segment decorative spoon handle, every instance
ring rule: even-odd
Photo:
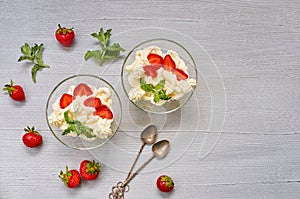
[[[128,183],[146,166],[153,158],[154,160],[155,155],[152,155],[149,159],[142,164],[136,171],[135,173],[134,173],[127,179],[123,182],[120,182],[116,185],[112,187],[112,190],[110,194],[109,195],[109,199],[124,199],[124,192],[128,192],[129,191],[129,187]]]
[[[122,182],[118,182],[118,184],[112,187],[112,190],[110,194],[109,195],[109,199],[124,199],[124,192],[128,192],[129,190],[129,186],[127,185],[128,186],[123,186],[123,183]]]
[[[123,182],[123,186],[125,187],[143,168],[155,158],[155,155],[152,155],[149,159],[142,164],[135,172],[135,173],[132,174],[128,179]]]
[[[148,164],[156,157],[160,159],[165,157],[167,154],[169,150],[169,141],[167,140],[162,140],[160,141],[155,143],[152,147],[152,151],[153,153],[151,157],[147,160],[131,175],[131,173],[144,147],[144,144],[142,145],[138,154],[136,158],[125,181],[124,182],[120,182],[115,186],[112,187],[112,190],[110,194],[109,195],[109,199],[124,199],[124,192],[128,192],[129,191],[129,187],[128,183]]]
[[[126,182],[128,180],[136,164],[138,159],[139,159],[141,152],[142,154],[143,149],[146,144],[147,143],[143,143],[143,145],[141,145],[140,149],[133,163],[127,176],[125,180]]]

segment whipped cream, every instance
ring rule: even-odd
[[[107,106],[112,110],[111,94],[109,89],[105,87],[96,88],[90,85],[89,86],[94,93],[88,96],[84,95],[85,96],[78,96],[74,99],[70,105],[63,109],[59,106],[61,96],[60,95],[52,106],[53,111],[48,118],[50,124],[59,128],[63,130],[67,129],[70,126],[66,122],[64,118],[64,112],[67,111],[69,112],[69,116],[71,120],[78,120],[84,125],[88,127],[93,129],[92,134],[97,136],[93,138],[88,138],[83,135],[78,135],[83,138],[87,140],[93,140],[97,138],[97,137],[102,139],[108,138],[112,133],[111,125],[113,121],[113,119],[102,118],[96,115],[94,115],[95,109],[94,107],[89,107],[84,105],[85,100],[90,97],[95,97],[100,99],[102,104]],[[73,95],[74,85],[69,87],[67,94]],[[72,132],[66,135],[70,136],[77,137],[77,134],[74,132]]]
[[[188,72],[188,68],[185,63],[175,51],[169,50],[165,53],[157,46],[152,46],[136,51],[135,58],[134,62],[132,64],[125,66],[125,69],[128,73],[128,81],[131,87],[128,94],[130,100],[134,102],[141,100],[149,101],[152,103],[160,106],[170,100],[177,100],[193,90],[197,83],[195,79],[189,77],[186,79],[182,80],[178,80],[175,74],[171,71],[166,70],[162,67],[157,70],[157,75],[154,79],[152,76],[146,76],[143,67],[150,64],[147,58],[149,53],[154,53],[159,55],[163,57],[168,54],[170,55],[175,63],[177,69],[179,69],[183,71],[189,76]],[[150,92],[145,92],[141,87],[140,79],[142,79],[148,84],[157,85],[161,80],[165,81],[164,89],[167,95],[172,98],[168,100],[160,100],[157,102],[153,102],[154,94]]]

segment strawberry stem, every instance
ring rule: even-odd
[[[28,125],[25,129],[24,127],[24,131],[30,133],[28,132],[33,133],[40,135],[39,134],[39,132],[35,130],[35,127],[33,126],[30,128]]]
[[[97,161],[96,163],[94,159],[93,161],[88,162],[86,166],[87,168],[86,167],[86,172],[90,173],[91,174],[98,173],[100,170],[100,165]]]
[[[7,91],[10,96],[14,90],[15,90],[14,85],[13,79],[12,81],[11,79],[10,84],[8,84],[4,85],[3,91]]]

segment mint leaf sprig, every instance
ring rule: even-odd
[[[106,30],[106,32],[105,33],[102,27],[98,33],[92,33],[91,36],[95,38],[100,42],[101,48],[103,50],[88,50],[84,56],[84,59],[87,60],[91,57],[92,57],[97,60],[100,65],[102,65],[105,60],[113,59],[118,57],[120,56],[120,52],[124,52],[125,50],[117,43],[112,44],[110,47],[109,40],[111,36],[111,29]]]
[[[50,68],[50,66],[46,64],[43,63],[42,57],[43,43],[39,44],[41,45],[36,44],[32,47],[30,47],[28,43],[25,43],[24,45],[20,47],[21,51],[21,52],[23,55],[19,57],[18,62],[20,62],[26,60],[33,62],[34,65],[33,66],[31,72],[33,82],[36,83],[36,76],[38,71],[43,68]]]
[[[81,123],[80,121],[76,120],[72,120],[69,118],[68,111],[65,111],[64,114],[64,118],[67,124],[69,124],[69,127],[62,132],[62,135],[66,135],[72,132],[75,132],[77,135],[78,136],[82,134],[86,136],[87,138],[91,138],[96,137],[93,133],[92,135],[93,129],[86,126]]]
[[[160,101],[158,100],[169,100],[171,97],[167,95],[165,90],[163,89],[165,84],[165,80],[161,80],[155,87],[153,84],[148,84],[142,79],[140,79],[140,88],[145,91],[148,92],[152,92],[154,96],[153,102],[154,101],[156,103]]]

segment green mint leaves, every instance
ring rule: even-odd
[[[114,43],[114,44],[110,46],[109,44],[109,40],[111,35],[111,29],[108,29],[105,33],[102,27],[98,33],[92,33],[91,36],[95,38],[100,42],[101,48],[103,50],[92,50],[94,51],[88,50],[86,53],[84,57],[85,60],[90,59],[88,58],[92,57],[97,60],[100,65],[102,65],[105,60],[113,59],[119,57],[120,53],[125,51],[118,43]]]
[[[168,100],[172,97],[167,96],[166,92],[167,91],[163,90],[165,84],[165,80],[162,80],[155,86],[151,84],[147,84],[143,79],[140,79],[140,85],[141,89],[145,91],[146,92],[152,92],[154,96],[154,99],[152,100],[156,103],[160,101],[158,100]]]
[[[32,47],[30,47],[28,43],[25,43],[24,45],[20,47],[21,51],[21,53],[24,55],[19,57],[18,62],[20,62],[26,60],[33,62],[34,65],[33,66],[31,72],[33,82],[36,83],[36,76],[38,71],[43,68],[47,68],[51,67],[43,63],[42,56],[43,44],[37,45],[39,44],[36,44]]]
[[[80,121],[76,120],[71,120],[68,115],[68,111],[65,111],[64,114],[64,118],[67,124],[69,124],[69,127],[62,132],[62,135],[66,135],[72,132],[75,132],[77,135],[78,136],[82,134],[86,136],[87,138],[91,138],[96,137],[93,133],[93,129],[86,126],[81,123]]]

